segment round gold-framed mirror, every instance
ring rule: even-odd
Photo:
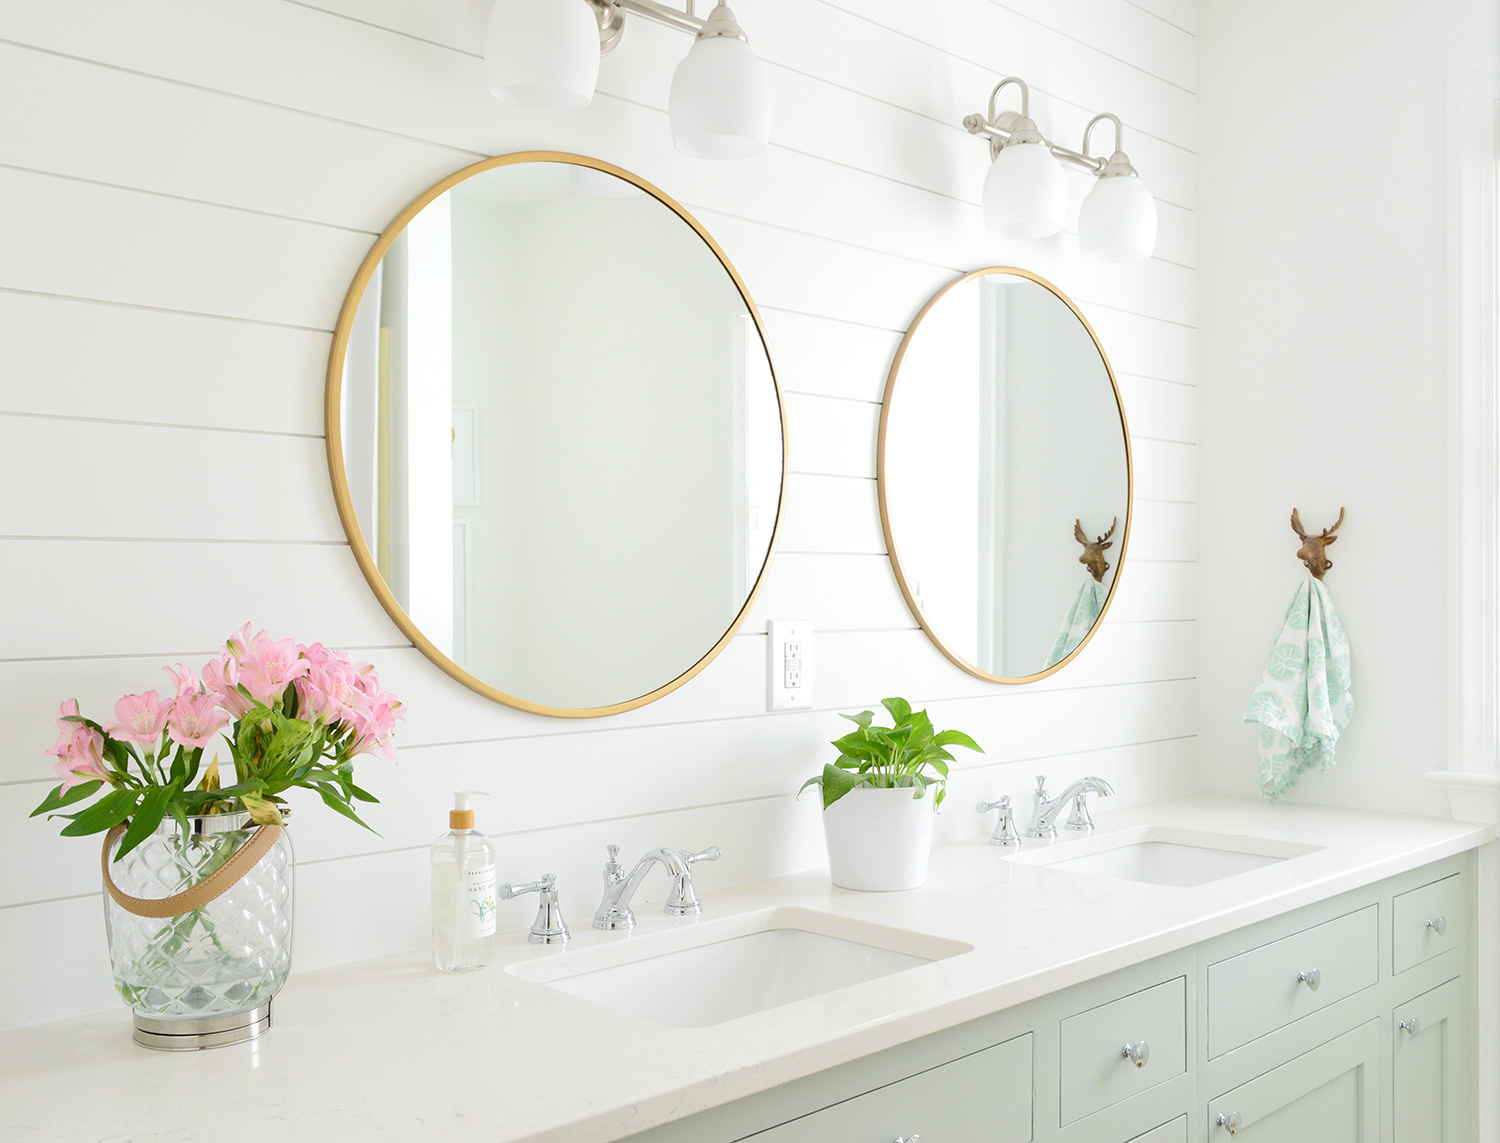
[[[463,168],[423,192],[382,232],[354,278],[337,322],[327,369],[325,419],[329,467],[339,514],[362,574],[393,621],[427,658],[463,685],[502,704],[543,715],[580,718],[617,714],[659,699],[689,681],[730,644],[766,580],[779,536],[788,464],[785,412],[761,317],[742,279],[712,237],[681,205],[642,178],[597,158],[538,150],[501,156]]]
[[[1014,267],[986,267],[961,276],[938,291],[920,310],[897,349],[889,374],[878,428],[877,477],[882,528],[898,584],[913,614],[937,648],[961,669],[988,682],[1019,684],[1045,678],[1075,659],[1098,630],[1114,596],[1132,525],[1133,468],[1126,415],[1114,372],[1095,332],[1071,299],[1040,276]]]

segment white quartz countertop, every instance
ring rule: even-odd
[[[927,886],[900,894],[866,894],[834,889],[820,870],[706,894],[703,918],[674,919],[643,907],[634,933],[602,933],[576,918],[573,941],[561,949],[529,945],[522,930],[503,934],[491,969],[463,975],[439,974],[424,950],[294,976],[275,1003],[276,1027],[253,1043],[194,1053],[158,1053],[134,1046],[125,1009],[0,1034],[0,1140],[10,1141],[265,1142],[421,1139],[597,1143],[631,1134],[955,1025],[1481,845],[1494,837],[1492,826],[1203,795],[1098,813],[1100,835],[1054,846],[1091,846],[1105,832],[1152,825],[1319,846],[1319,851],[1198,887],[1175,888],[1068,873],[1024,863],[1042,842],[1027,842],[1020,862],[982,840],[935,847]],[[684,925],[744,932],[746,914],[783,907],[808,909],[970,944],[974,950],[853,987],[709,1027],[674,1028],[593,1004],[506,971],[546,957],[576,957],[617,941],[671,942]]]

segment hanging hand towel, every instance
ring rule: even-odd
[[[1050,667],[1058,663],[1074,650],[1089,634],[1102,612],[1107,594],[1103,585],[1090,576],[1086,578],[1074,600],[1054,643],[1046,665]]]
[[[1350,649],[1348,639],[1332,605],[1331,596],[1322,582],[1309,576],[1298,589],[1288,609],[1261,682],[1246,711],[1245,722],[1260,723],[1259,782],[1263,794],[1274,801],[1285,793],[1302,773],[1315,766],[1323,773],[1333,766],[1336,742],[1349,723],[1354,704],[1350,688]]]

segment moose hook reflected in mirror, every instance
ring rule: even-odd
[[[1332,527],[1323,529],[1320,534],[1311,535],[1305,531],[1299,517],[1298,509],[1293,508],[1290,521],[1293,530],[1303,542],[1296,554],[1310,573],[1320,582],[1334,563],[1326,556],[1326,547],[1338,539],[1336,534],[1345,517],[1345,509],[1341,506],[1338,518]]]

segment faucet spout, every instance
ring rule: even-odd
[[[627,875],[617,860],[618,846],[610,845],[609,860],[603,872],[603,895],[593,920],[593,927],[605,930],[629,929],[634,926],[636,919],[631,906],[634,896],[647,875],[655,865],[660,864],[672,879],[672,888],[664,909],[670,915],[695,915],[701,913],[702,907],[692,884],[691,865],[700,860],[717,860],[721,853],[716,846],[691,855],[665,847],[649,850]]]
[[[1055,838],[1057,834],[1056,819],[1064,806],[1071,806],[1071,811],[1062,828],[1087,833],[1095,828],[1087,806],[1086,796],[1091,793],[1110,797],[1114,792],[1112,786],[1104,779],[1092,776],[1081,778],[1071,784],[1055,797],[1049,797],[1043,776],[1039,774],[1034,799],[1032,820],[1026,831],[1026,836],[1034,838]]]

